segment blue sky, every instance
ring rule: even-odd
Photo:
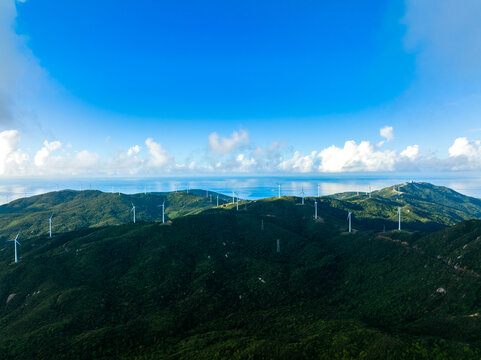
[[[0,176],[146,175],[239,173],[262,174],[288,173],[481,170],[481,67],[481,24],[481,6],[476,0],[376,1],[321,2],[317,1],[99,1],[26,1],[0,0],[0,105]]]

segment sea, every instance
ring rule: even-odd
[[[16,199],[64,189],[80,190],[99,190],[105,192],[119,192],[129,194],[149,192],[158,192],[179,191],[189,189],[202,189],[221,193],[229,196],[236,192],[240,198],[253,200],[257,199],[277,196],[280,187],[282,196],[320,196],[349,191],[369,192],[386,187],[411,181],[420,182],[426,182],[451,188],[463,194],[474,197],[481,198],[481,173],[445,173],[421,174],[417,173],[409,174],[344,174],[313,176],[265,176],[171,177],[79,178],[46,179],[42,178],[12,178],[0,180],[0,204],[4,204]]]

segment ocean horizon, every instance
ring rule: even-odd
[[[3,179],[0,185],[0,205],[17,199],[65,189],[78,190],[98,190],[104,192],[119,192],[129,194],[148,192],[166,192],[193,189],[202,189],[216,192],[227,195],[231,195],[233,191],[238,193],[241,198],[252,200],[277,196],[279,183],[281,187],[281,195],[286,196],[301,196],[302,192],[306,196],[324,196],[342,192],[353,191],[365,192],[378,190],[392,185],[411,181],[418,182],[427,182],[437,185],[448,187],[465,195],[481,198],[481,176],[467,173],[444,173],[436,174],[339,174],[316,176],[251,176],[157,177],[134,177],[45,179],[19,178]]]

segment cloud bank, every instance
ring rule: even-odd
[[[409,145],[400,150],[383,148],[385,145],[374,144],[369,141],[360,141],[348,140],[342,146],[334,145],[304,153],[297,150],[292,151],[284,143],[275,142],[263,147],[248,143],[249,135],[247,131],[236,131],[228,138],[217,137],[214,142],[212,134],[207,138],[208,152],[188,161],[181,162],[160,143],[149,137],[144,141],[145,147],[135,144],[111,156],[103,157],[87,149],[77,150],[63,145],[61,141],[44,141],[34,153],[30,154],[22,150],[20,132],[16,130],[0,131],[0,176],[80,176],[133,175],[200,174],[248,173],[257,174],[293,174],[359,172],[379,172],[424,170],[481,170],[481,141],[462,137],[456,138],[448,149],[446,158],[427,157],[423,155],[418,144]],[[387,132],[380,131],[386,140],[394,138],[392,126]],[[223,151],[216,151],[214,155],[210,153],[212,143],[216,144]]]

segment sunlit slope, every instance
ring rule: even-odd
[[[297,198],[263,200],[246,203],[237,211],[233,205],[174,219],[172,225],[143,223],[83,229],[60,234],[54,238],[32,237],[24,240],[19,250],[20,262],[13,264],[13,244],[7,243],[0,250],[0,299],[5,304],[0,314],[0,348],[5,358],[26,359],[153,359],[204,359],[261,358],[269,359],[356,358],[436,358],[479,359],[481,323],[475,314],[481,312],[481,281],[473,274],[459,271],[432,255],[430,245],[445,236],[450,237],[454,227],[428,236],[394,231],[383,233],[366,231],[346,235],[342,203],[329,199],[320,207],[326,215],[322,220],[313,220],[310,204],[300,205]],[[473,221],[455,230],[458,236],[472,237],[481,230],[481,222]],[[473,246],[472,255],[481,257],[479,250]],[[277,238],[281,248],[277,253]]]
[[[481,218],[481,200],[460,194],[448,188],[427,183],[412,183],[395,185],[372,193],[370,198],[366,193],[346,193],[336,194],[330,197],[342,202],[342,206],[349,207],[358,221],[374,229],[392,229],[397,228],[398,216],[398,207],[401,207],[401,220],[406,230],[421,230],[426,231],[440,229],[464,220]]]
[[[98,191],[80,191],[64,190],[16,200],[0,207],[0,226],[2,230],[1,238],[12,236],[21,230],[22,237],[44,234],[48,234],[49,228],[48,218],[53,213],[53,233],[59,233],[85,227],[94,227],[127,223],[133,221],[132,202],[136,208],[136,221],[162,221],[162,205],[165,200],[165,219],[168,220],[176,217],[195,213],[216,206],[216,198],[218,194],[209,192],[209,197],[204,190],[190,190],[189,193],[182,192],[136,194],[132,195],[113,193],[105,193]],[[219,204],[224,204],[231,199],[219,193]]]

